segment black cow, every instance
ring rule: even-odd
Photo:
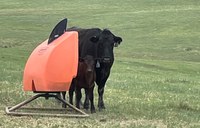
[[[100,30],[102,29],[96,28],[87,29],[77,28],[74,27],[72,28],[67,29],[67,31],[77,31],[79,35],[79,57],[83,58],[87,55],[90,55],[94,57],[96,61],[96,65],[95,69],[96,73],[96,83],[98,86],[98,92],[99,96],[98,103],[99,110],[104,109],[105,109],[104,101],[103,100],[104,88],[107,80],[110,74],[110,71],[114,61],[114,57],[113,48],[118,46],[122,41],[122,38],[114,35],[110,30],[106,29]]]

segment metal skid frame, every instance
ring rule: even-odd
[[[83,118],[88,117],[90,116],[86,113],[77,108],[64,100],[57,95],[56,94],[48,93],[39,93],[20,103],[12,107],[6,107],[6,114],[10,115],[21,116],[44,116],[61,117],[68,117]],[[40,97],[44,97],[46,99],[50,98],[54,98],[56,99],[70,108],[72,108],[69,110],[66,108],[59,109],[53,108],[32,108],[24,107],[24,106],[33,101],[39,98]],[[22,110],[25,109],[34,110],[38,110],[43,111],[41,110],[50,111],[64,111],[63,113],[63,114],[44,113],[28,112],[23,112]],[[72,110],[71,109],[77,111],[76,112],[76,114],[68,114],[64,113],[64,112]],[[20,109],[21,111],[16,111]]]

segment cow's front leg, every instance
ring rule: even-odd
[[[104,101],[103,101],[104,87],[98,87],[98,95],[99,93],[98,106],[99,110],[105,109]]]

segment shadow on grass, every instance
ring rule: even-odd
[[[195,107],[190,105],[189,103],[182,101],[176,104],[174,102],[172,105],[172,103],[168,105],[168,107],[173,108],[175,108],[179,110],[183,110],[196,112],[200,112],[200,109],[199,108],[195,108]]]

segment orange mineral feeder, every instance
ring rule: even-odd
[[[69,103],[65,100],[65,96],[61,97],[60,92],[65,92],[69,90],[71,83],[73,78],[75,78],[77,74],[78,62],[78,31],[66,31],[67,25],[67,20],[66,18],[62,20],[55,26],[48,39],[35,48],[29,57],[26,63],[23,76],[23,87],[24,91],[31,91],[35,94],[31,97],[14,106],[10,107],[10,106],[6,107],[6,114],[10,115],[23,116],[35,116],[33,115],[42,116],[65,117],[88,117],[89,115]],[[45,108],[36,107],[37,105],[35,104],[34,107],[29,107],[28,103],[34,103],[35,100],[41,98],[41,97],[47,99],[51,98],[55,99],[61,102],[63,107],[62,109],[49,107]],[[75,112],[69,112],[73,110]]]
[[[25,91],[42,92],[52,92],[65,91],[69,90],[70,85],[73,78],[76,77],[78,64],[78,33],[76,32],[65,32],[65,33],[55,40],[49,44],[48,45],[48,40],[47,40],[42,43],[33,51],[28,60],[25,67],[24,72],[23,81],[24,89]]]

